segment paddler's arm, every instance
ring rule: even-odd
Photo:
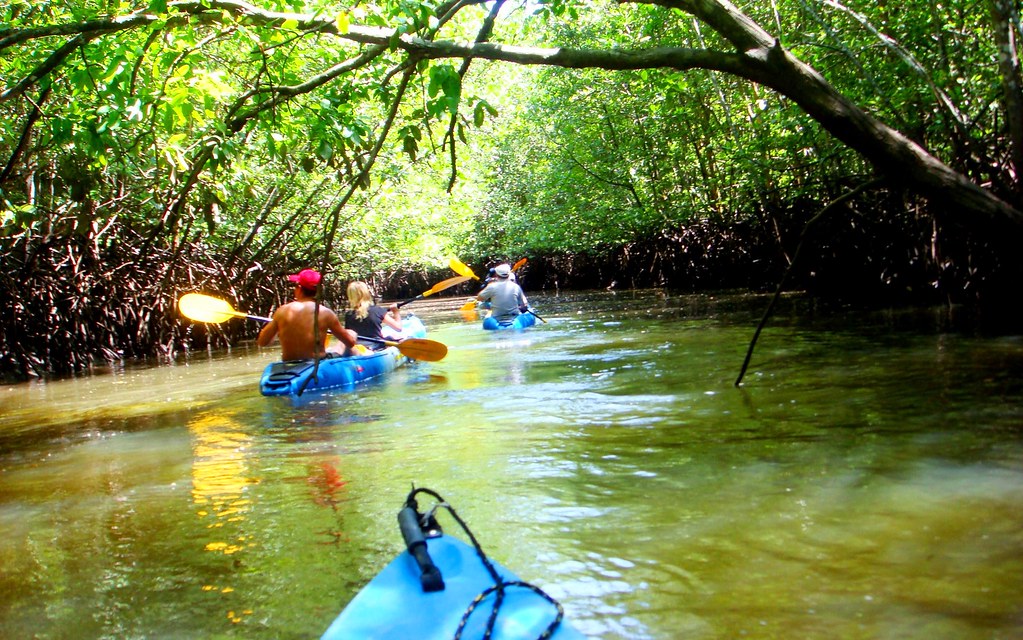
[[[326,318],[327,321],[326,328],[329,333],[333,335],[349,349],[349,350],[357,344],[356,332],[345,329],[341,324],[336,314],[331,312],[330,316]]]
[[[269,345],[277,335],[278,329],[278,324],[276,320],[276,312],[274,313],[273,319],[262,328],[257,338],[257,344],[261,347],[265,347]]]
[[[400,309],[397,304],[392,304],[383,317],[383,323],[398,331],[402,331],[402,321]]]

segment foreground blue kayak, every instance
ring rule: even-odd
[[[409,639],[421,640],[462,638],[469,639],[483,638],[497,600],[498,580],[505,595],[498,605],[490,636],[494,640],[530,640],[546,637],[555,640],[581,640],[584,636],[562,618],[561,606],[541,590],[523,582],[509,570],[484,556],[475,547],[440,532],[435,522],[424,532],[420,524],[423,518],[413,507],[406,506],[398,515],[407,548],[370,581],[351,601],[322,636],[322,640]]]
[[[260,378],[260,391],[265,396],[293,395],[310,391],[347,387],[368,379],[389,373],[406,363],[408,359],[397,347],[389,346],[383,349],[359,356],[337,357],[320,359],[315,379],[311,379],[315,364],[313,360],[278,361],[267,365]],[[394,340],[404,337],[424,338],[427,330],[418,317],[410,314],[403,318],[403,330],[400,335],[393,336]]]
[[[533,326],[536,322],[536,316],[532,313],[526,312],[519,315],[511,322],[505,323],[501,323],[491,316],[486,317],[483,321],[482,327],[486,330],[523,329]]]

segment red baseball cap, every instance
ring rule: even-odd
[[[297,274],[289,275],[288,277],[289,281],[293,282],[305,289],[315,289],[321,281],[321,276],[319,272],[311,269],[304,269]]]

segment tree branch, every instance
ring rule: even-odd
[[[27,118],[17,145],[13,151],[2,171],[0,171],[0,186],[12,175],[20,157],[25,151],[31,138],[31,133],[36,123],[42,115],[41,105],[47,100],[51,92],[51,88],[47,87],[33,104],[33,107]]]
[[[417,58],[479,58],[523,64],[613,70],[660,68],[683,70],[698,68],[731,74],[769,87],[797,103],[807,114],[843,143],[862,154],[878,171],[894,177],[952,213],[956,218],[976,227],[978,219],[988,226],[1009,227],[1015,234],[1023,230],[1023,212],[939,161],[904,135],[879,121],[832,87],[816,70],[792,56],[777,40],[726,0],[618,0],[623,3],[656,5],[687,12],[711,27],[736,48],[731,52],[670,47],[634,51],[616,50],[605,51],[505,46],[484,42],[471,44],[430,40],[407,34],[396,36],[395,30],[352,26],[340,34],[335,20],[318,16],[261,10],[245,2],[230,0],[204,0],[172,3],[168,6],[180,14],[167,18],[141,11],[119,18],[17,30],[0,37],[0,50],[34,38],[81,34],[90,37],[132,28],[147,27],[165,18],[167,27],[186,25],[191,20],[214,24],[224,21],[224,13],[261,26],[280,26],[291,20],[303,31],[329,33],[353,42],[376,46],[374,50],[297,86],[272,88],[276,97],[244,113],[235,126],[295,94],[307,92],[393,46]],[[459,6],[457,2],[448,5],[451,10]]]
[[[811,233],[815,228],[816,224],[840,205],[847,202],[861,193],[884,182],[883,178],[875,178],[859,185],[831,202],[806,223],[801,234],[794,254],[786,270],[779,281],[774,294],[752,338],[738,376],[734,383],[736,387],[740,386],[750,362],[758,339],[774,309],[784,289],[785,284],[793,271],[802,253],[803,248]]]
[[[79,35],[70,40],[51,54],[44,62],[39,65],[27,76],[10,89],[0,92],[0,103],[22,96],[27,90],[63,63],[65,59],[77,49],[89,41],[89,36]]]

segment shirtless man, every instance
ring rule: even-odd
[[[314,311],[316,307],[315,296],[322,277],[317,271],[306,269],[289,277],[289,281],[295,282],[294,301],[279,307],[274,313],[271,321],[261,331],[257,339],[257,344],[262,347],[268,346],[275,337],[279,337],[281,348],[281,359],[285,361],[307,359],[325,356],[324,339],[329,331],[344,345],[346,353],[357,343],[355,333],[345,329],[334,312],[326,306],[319,305],[317,322],[318,334],[314,335]]]

